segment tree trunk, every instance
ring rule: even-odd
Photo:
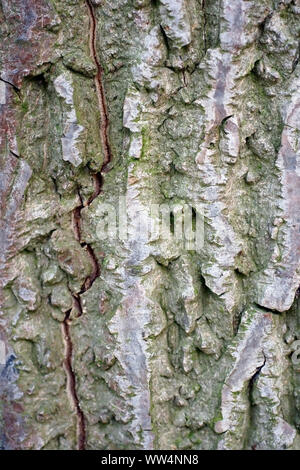
[[[300,319],[299,285],[300,281],[300,70],[299,66],[300,0],[20,0],[1,0],[0,161],[1,240],[0,387],[0,446],[9,449],[300,449],[299,429],[300,423],[299,359]],[[148,233],[150,225],[159,229]]]

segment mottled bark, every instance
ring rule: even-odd
[[[6,362],[0,366],[0,446],[9,449],[300,449],[300,367],[292,357],[300,331],[299,285],[300,281],[300,66],[299,62],[300,0],[28,0],[1,0],[0,113],[0,245],[0,342],[5,344]],[[135,216],[153,204],[183,204],[204,211],[204,244],[201,250],[188,249],[174,237],[149,239],[136,229]],[[103,238],[99,232],[103,204],[119,205],[119,196],[127,195],[120,217],[127,217],[129,237]],[[145,215],[141,223],[149,224],[151,216]]]

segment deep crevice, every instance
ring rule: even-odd
[[[69,319],[71,311],[70,309],[66,314],[64,321],[62,324],[62,329],[65,346],[65,352],[64,367],[66,372],[67,378],[67,388],[76,410],[77,420],[77,446],[78,450],[84,450],[85,448],[86,435],[85,424],[85,418],[80,406],[79,400],[76,389],[76,379],[75,374],[72,367],[72,358],[73,346],[70,333],[70,323]]]
[[[104,161],[100,173],[102,174],[108,171],[107,167],[112,159],[108,136],[108,129],[109,123],[106,103],[104,90],[102,78],[103,76],[103,70],[97,55],[96,46],[96,30],[97,24],[96,17],[93,6],[90,0],[86,0],[89,12],[90,22],[90,49],[92,57],[95,63],[97,69],[97,73],[95,78],[95,82],[100,111],[101,123],[100,127],[101,139],[103,147],[104,155]]]
[[[292,64],[292,73],[294,72],[299,62],[300,56],[300,40],[299,42],[296,54]]]
[[[269,313],[277,315],[280,315],[282,312],[277,311],[277,310],[265,307],[257,302],[254,302],[255,307],[259,309],[263,312]]]
[[[264,360],[262,365],[258,367],[255,373],[254,374],[250,379],[248,385],[248,394],[250,406],[250,424],[249,428],[250,430],[253,423],[253,411],[254,413],[253,397],[254,385],[258,378],[262,370],[266,363],[266,357],[263,351],[263,354]],[[258,443],[254,442],[256,443],[250,443],[250,446],[251,450],[256,450]],[[249,438],[251,436],[248,436],[248,440]]]
[[[15,85],[9,81],[4,79],[1,77],[0,76],[0,81],[1,81],[9,85],[13,88],[15,92],[19,94],[21,90]]]
[[[170,46],[168,38],[162,25],[160,25],[160,29],[164,43],[166,47],[167,53],[167,60],[168,60],[170,52]]]
[[[250,378],[249,383],[249,395],[251,399],[254,384],[258,377],[261,371],[265,365],[266,363],[266,357],[264,353],[263,352],[264,360],[264,361],[262,365],[258,367],[256,371],[252,377]]]
[[[110,146],[108,136],[108,130],[109,124],[104,89],[102,81],[103,74],[103,70],[98,58],[96,48],[96,33],[97,23],[93,5],[90,0],[86,0],[90,22],[90,51],[98,72],[95,77],[95,83],[101,119],[100,128],[100,136],[103,149],[104,157],[103,163],[99,172],[92,174],[94,182],[94,192],[86,202],[84,202],[79,189],[77,190],[80,204],[74,209],[72,214],[73,222],[73,228],[76,239],[87,252],[90,258],[92,266],[92,273],[87,276],[80,290],[77,294],[72,293],[73,301],[73,306],[78,312],[78,318],[82,315],[81,295],[91,288],[94,282],[100,275],[100,267],[97,258],[91,245],[82,241],[81,236],[81,210],[85,207],[90,205],[102,192],[104,179],[103,175],[109,171],[109,165],[112,159]],[[65,318],[62,324],[63,335],[65,344],[65,354],[64,365],[66,372],[68,390],[76,411],[77,419],[77,446],[78,450],[84,450],[86,445],[86,426],[85,417],[80,405],[76,385],[76,377],[72,365],[73,344],[70,332],[71,316],[72,308],[66,312]]]
[[[10,150],[9,151],[11,154],[12,155],[18,159],[19,159],[22,157],[14,152],[15,151]]]

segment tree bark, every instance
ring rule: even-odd
[[[299,289],[300,279],[300,70],[299,66],[300,0],[64,0],[1,0],[0,147],[1,268],[0,283],[0,352],[0,447],[11,449],[300,449],[299,429],[300,423],[299,361],[300,317]],[[179,239],[176,229],[149,239],[144,229],[156,219],[148,208],[172,207],[190,208],[194,231],[201,213],[205,238],[201,246]],[[107,214],[112,209],[110,231],[106,233]],[[126,235],[119,232],[126,220]]]

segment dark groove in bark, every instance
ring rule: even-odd
[[[266,358],[265,354],[263,354],[264,358],[264,360],[263,364],[259,367],[257,369],[253,376],[251,378],[249,382],[249,395],[251,399],[254,384],[258,377],[261,371],[265,365],[266,363]]]
[[[254,305],[263,312],[269,313],[277,315],[281,315],[279,314],[283,313],[276,310],[269,308],[265,307],[262,305],[256,302],[254,302]]]
[[[10,82],[6,80],[1,77],[0,76],[0,80],[5,83],[9,85],[13,88],[15,92],[19,94],[20,92],[20,88],[17,87],[17,86]]]
[[[87,291],[92,285],[95,280],[100,274],[100,270],[98,262],[94,252],[91,246],[87,244],[86,249],[90,257],[90,259],[93,265],[93,270],[91,274],[86,278],[82,288],[78,295],[80,295]]]
[[[266,357],[263,351],[264,363],[259,367],[257,369],[253,376],[250,378],[248,386],[248,397],[250,405],[250,423],[249,428],[250,430],[252,425],[253,419],[253,393],[254,385],[258,377],[266,363]],[[256,450],[258,443],[254,443],[251,445],[251,450]]]
[[[90,205],[97,196],[101,193],[103,184],[103,178],[101,172],[100,172],[92,175],[94,180],[94,193],[92,194],[87,202],[87,205]]]
[[[299,62],[300,56],[300,40],[299,42],[295,58],[294,59],[292,66],[292,73],[294,72]]]
[[[11,155],[12,155],[18,159],[19,159],[22,157],[11,150],[10,151]]]
[[[97,68],[97,73],[95,78],[95,82],[101,120],[100,129],[100,134],[104,155],[104,160],[101,168],[99,172],[92,174],[94,182],[94,192],[85,203],[78,189],[78,195],[80,204],[74,209],[72,214],[74,235],[76,239],[87,252],[90,258],[93,267],[92,272],[85,280],[79,292],[72,295],[73,299],[73,305],[78,312],[78,318],[82,315],[81,295],[91,288],[94,282],[100,276],[100,267],[97,258],[91,245],[81,241],[81,211],[85,206],[89,206],[101,193],[103,188],[103,174],[110,170],[108,166],[112,159],[108,136],[108,130],[109,124],[103,84],[102,82],[103,70],[98,58],[96,50],[96,30],[97,24],[93,4],[88,0],[86,0],[90,21],[90,46],[91,54]],[[84,450],[86,445],[86,433],[85,416],[81,409],[76,387],[76,379],[74,371],[72,367],[72,358],[73,346],[70,332],[71,314],[72,309],[67,311],[64,321],[62,325],[65,344],[65,356],[64,365],[66,372],[68,390],[76,410],[77,420],[77,446],[78,450]]]
[[[104,161],[100,172],[100,176],[108,171],[107,165],[111,162],[112,158],[111,151],[109,143],[108,134],[109,121],[103,84],[103,69],[98,58],[96,47],[96,31],[97,23],[93,5],[90,0],[86,0],[89,12],[90,22],[90,46],[91,54],[97,68],[97,73],[95,78],[95,82],[99,106],[101,120],[100,129],[101,139],[103,147],[104,155]],[[101,187],[100,190],[101,193]]]
[[[70,323],[69,319],[71,311],[70,309],[66,314],[64,321],[62,324],[62,329],[65,346],[65,352],[64,367],[66,372],[67,378],[67,388],[73,402],[76,411],[77,419],[77,446],[78,450],[84,450],[85,448],[86,435],[85,424],[85,418],[80,406],[79,400],[76,389],[76,381],[75,374],[72,367],[72,356],[73,348],[72,341],[70,333]]]
[[[163,27],[161,26],[163,25],[160,25],[160,29],[164,43],[166,47],[167,53],[167,60],[168,60],[170,52],[170,47],[168,38]]]

